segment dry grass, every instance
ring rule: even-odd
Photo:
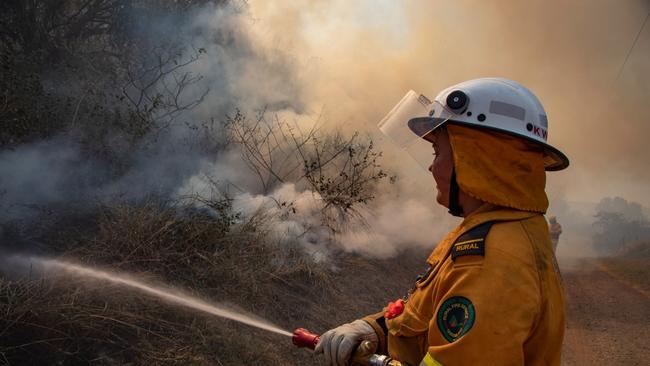
[[[350,255],[337,255],[334,262],[316,263],[297,245],[272,243],[260,217],[233,225],[228,217],[215,217],[199,210],[151,199],[139,204],[123,204],[101,207],[82,217],[83,231],[74,217],[53,219],[38,236],[52,240],[52,246],[66,258],[115,270],[133,273],[150,281],[165,283],[213,301],[229,304],[268,320],[288,330],[303,326],[318,332],[376,310],[389,300],[402,295],[424,262],[425,253],[406,254],[394,261],[370,260]],[[185,365],[284,365],[313,364],[314,360],[305,350],[293,349],[289,339],[228,321],[192,312],[112,285],[68,277],[42,279],[0,280],[0,364]]]

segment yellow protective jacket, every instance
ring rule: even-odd
[[[466,217],[463,222],[438,244],[428,259],[429,271],[417,281],[409,295],[402,313],[391,319],[384,318],[384,312],[365,317],[379,335],[380,340],[379,351],[409,365],[560,365],[560,353],[564,330],[564,298],[561,279],[549,237],[547,222],[541,214],[486,204]]]

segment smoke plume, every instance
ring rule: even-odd
[[[570,156],[572,166],[566,171],[548,174],[548,190],[551,200],[550,212],[557,214],[565,229],[564,239],[577,242],[590,236],[594,203],[607,196],[622,196],[650,207],[650,175],[646,137],[650,135],[644,103],[650,98],[650,25],[643,29],[633,50],[629,51],[650,7],[646,1],[619,2],[602,0],[554,1],[465,0],[453,2],[311,1],[273,2],[253,0],[243,4],[203,8],[181,23],[167,18],[147,25],[152,30],[177,33],[206,54],[188,68],[203,77],[194,92],[210,89],[202,103],[183,117],[183,124],[198,128],[212,117],[218,124],[237,107],[251,114],[263,109],[283,119],[310,127],[318,119],[325,130],[363,131],[371,134],[384,154],[385,164],[401,178],[366,209],[366,223],[335,237],[341,249],[386,257],[412,245],[432,246],[457,221],[436,205],[431,176],[377,133],[376,124],[410,88],[432,97],[441,89],[467,79],[494,75],[517,80],[531,89],[542,101],[549,117],[549,141]],[[46,141],[0,153],[0,165],[3,208],[65,201],[73,198],[112,195],[135,197],[153,189],[172,198],[205,191],[204,176],[235,182],[244,189],[235,196],[235,206],[247,213],[263,207],[274,211],[278,201],[295,202],[297,213],[277,228],[280,234],[315,233],[315,237],[300,237],[315,249],[329,245],[313,214],[320,209],[318,197],[293,185],[282,185],[264,196],[235,152],[223,148],[213,155],[194,149],[186,129],[172,127],[132,157],[132,168],[117,181],[105,182],[108,172],[65,139]],[[218,138],[220,130],[218,125],[212,136]],[[12,216],[5,210],[4,219]]]

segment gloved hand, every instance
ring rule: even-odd
[[[352,354],[357,346],[363,341],[367,340],[374,344],[376,350],[379,341],[378,337],[373,328],[366,322],[360,319],[347,324],[342,325],[326,332],[320,336],[320,341],[314,349],[315,353],[323,353],[325,358],[325,365],[330,366],[346,366]]]

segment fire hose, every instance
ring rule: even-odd
[[[363,341],[357,347],[350,360],[350,365],[357,366],[409,366],[396,360],[392,360],[389,356],[383,355],[375,354],[373,345],[368,341]],[[294,330],[292,338],[293,344],[299,348],[307,348],[313,350],[320,340],[320,336],[310,332],[303,328],[299,328]]]

